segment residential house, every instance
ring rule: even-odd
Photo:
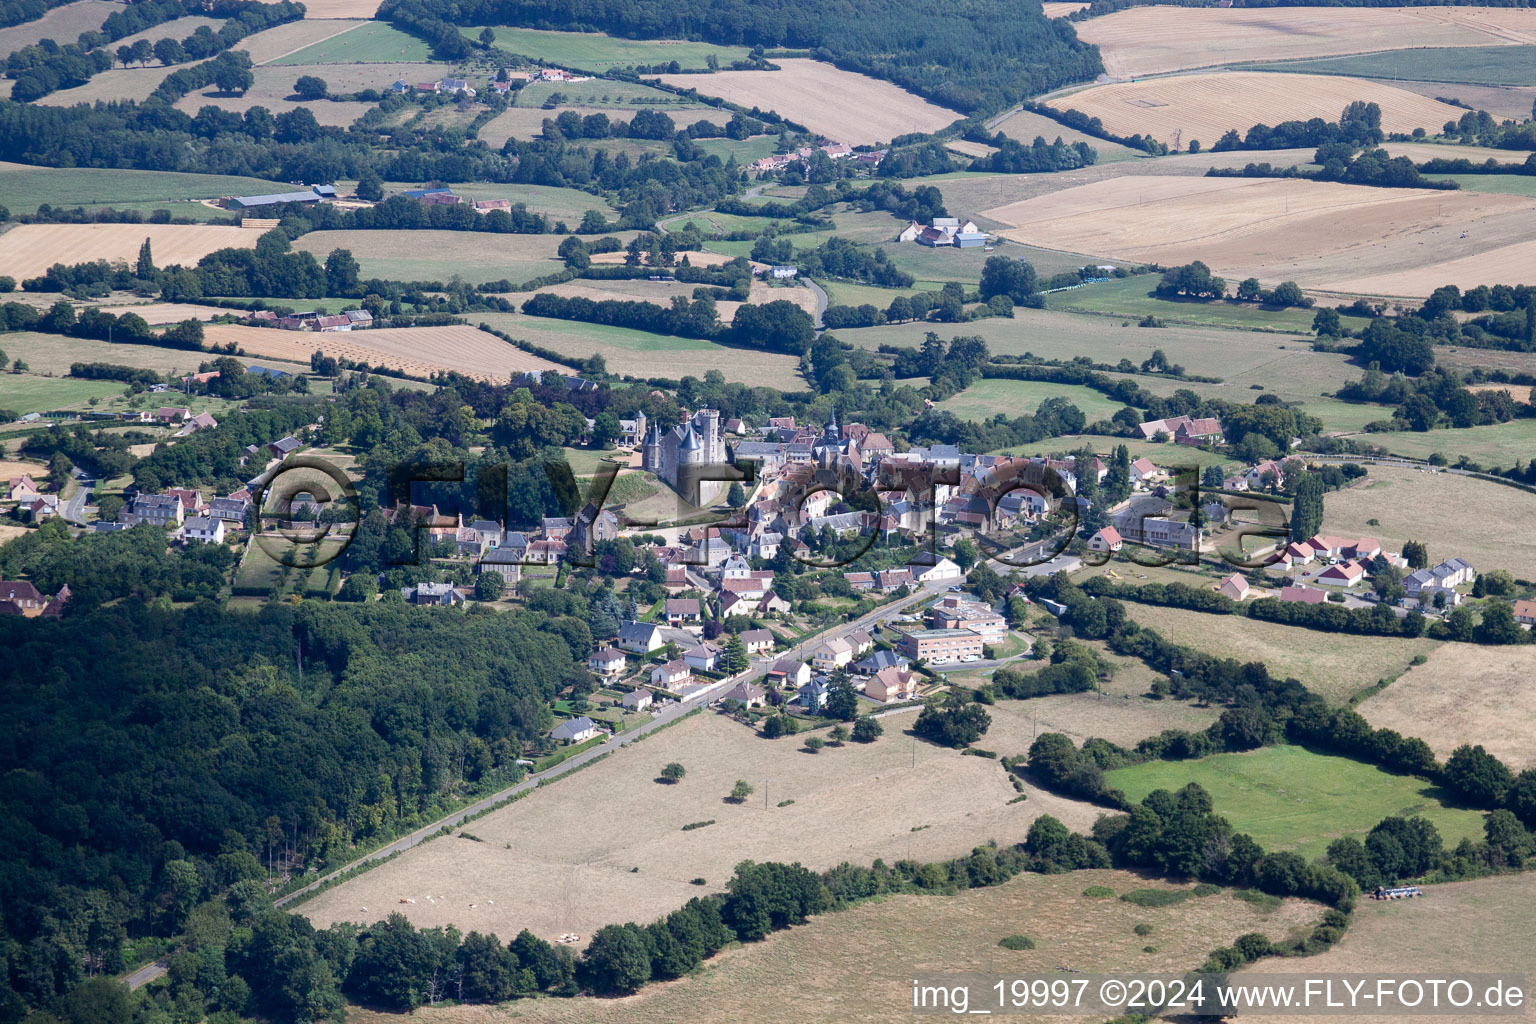
[[[621,705],[626,711],[636,712],[644,710],[652,706],[655,700],[654,695],[650,690],[640,688],[625,694],[621,699]]]
[[[1150,459],[1144,457],[1133,460],[1130,466],[1131,483],[1144,485],[1148,484],[1161,475],[1161,471]]]
[[[133,513],[142,522],[146,522],[162,527],[181,526],[185,513],[185,506],[178,496],[166,494],[139,494],[134,500],[132,508]]]
[[[542,531],[544,539],[566,539],[574,526],[572,519],[564,517],[544,517],[542,521]]]
[[[748,708],[764,706],[766,694],[762,688],[750,682],[743,681],[724,694],[721,700],[736,700]]]
[[[664,647],[666,642],[662,637],[660,628],[656,623],[646,622],[627,621],[622,624],[615,644],[624,650],[645,655]]]
[[[191,409],[182,407],[160,407],[156,413],[156,420],[162,424],[168,425],[181,423],[185,419],[191,416]]]
[[[1513,614],[1516,621],[1528,628],[1536,627],[1536,601],[1528,600],[1517,600],[1513,606]]]
[[[48,602],[30,581],[0,581],[0,603],[8,604],[24,615],[40,613]]]
[[[1326,602],[1328,594],[1324,591],[1298,585],[1288,585],[1281,589],[1279,599],[1283,602],[1294,603],[1321,604]]]
[[[272,457],[280,459],[284,458],[300,447],[302,443],[297,439],[291,436],[286,436],[266,445],[267,449]]]
[[[829,691],[829,679],[825,676],[817,676],[808,683],[799,689],[796,698],[807,710],[813,713],[819,711],[826,701]]]
[[[208,515],[238,526],[243,525],[252,502],[248,492],[241,490],[227,497],[214,498],[209,502]]]
[[[465,598],[451,583],[439,583],[423,582],[413,586],[401,588],[400,592],[408,603],[425,606],[459,606],[465,604]]]
[[[1175,442],[1182,445],[1197,446],[1208,444],[1220,444],[1225,439],[1219,420],[1209,417],[1191,419],[1177,429],[1174,435]]]
[[[723,649],[719,646],[710,642],[704,642],[683,653],[683,659],[693,671],[715,672],[720,665]]]
[[[209,412],[202,412],[186,420],[175,436],[180,437],[186,436],[203,429],[217,428],[218,422]]]
[[[916,692],[916,675],[902,667],[889,666],[876,673],[865,686],[864,693],[872,699],[883,702],[903,701],[912,699]]]
[[[481,555],[477,563],[477,571],[481,573],[493,572],[503,576],[505,586],[509,588],[520,582],[522,557],[512,548],[498,547],[490,550]]]
[[[625,673],[627,662],[626,657],[622,651],[610,646],[595,652],[588,657],[587,662],[588,669],[597,675],[605,679],[617,678]]]
[[[834,638],[818,645],[811,650],[812,659],[816,670],[822,672],[830,672],[850,664],[854,655],[854,647],[844,638]]]
[[[868,632],[862,629],[858,629],[846,634],[843,639],[852,647],[854,657],[860,656],[870,650],[874,645],[873,639]]]
[[[1216,588],[1216,592],[1235,601],[1240,601],[1247,597],[1250,590],[1248,582],[1242,575],[1234,573],[1220,582]]]
[[[873,652],[854,665],[854,672],[863,675],[873,675],[884,669],[893,667],[904,668],[909,664],[909,660],[892,650],[882,649]]]
[[[693,669],[685,659],[679,658],[667,662],[653,669],[650,678],[651,685],[660,687],[664,689],[673,690],[691,685],[693,681]]]
[[[1316,576],[1313,582],[1319,585],[1349,588],[1359,585],[1366,577],[1366,568],[1361,562],[1349,561],[1331,565]]]
[[[565,555],[567,550],[567,543],[563,540],[544,539],[531,542],[526,549],[524,557],[527,562],[546,565],[557,565]]]
[[[776,639],[773,633],[767,629],[754,629],[741,632],[739,638],[748,656],[754,656],[770,652],[776,645]]]
[[[562,722],[551,731],[551,738],[560,743],[579,744],[595,737],[598,731],[595,723],[587,715]]]
[[[56,495],[44,494],[34,499],[29,503],[22,503],[18,507],[28,521],[38,523],[58,515],[60,507],[60,501]]]
[[[764,677],[770,682],[790,688],[798,688],[810,681],[812,674],[809,664],[793,657],[786,657],[777,661]]]
[[[1112,526],[1106,526],[1095,533],[1089,540],[1087,545],[1090,551],[1101,553],[1112,553],[1120,551],[1123,546],[1123,538],[1117,529]]]
[[[665,603],[665,613],[668,624],[677,627],[683,627],[700,624],[703,620],[699,598],[668,598]]]
[[[224,519],[207,516],[195,516],[184,519],[182,530],[182,538],[185,543],[209,543],[220,544],[224,542],[226,528]]]
[[[30,502],[35,500],[43,494],[42,488],[26,473],[21,476],[10,478],[8,496],[13,500],[20,502]]]

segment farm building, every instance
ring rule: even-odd
[[[268,207],[290,203],[315,203],[335,196],[334,186],[324,185],[316,185],[307,190],[261,195],[237,197],[229,197],[225,204],[228,209],[247,209]]]

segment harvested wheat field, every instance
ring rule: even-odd
[[[1533,389],[1531,385],[1520,385],[1498,383],[1467,386],[1467,390],[1475,393],[1484,392],[1505,391],[1516,403],[1530,403]]]
[[[960,114],[931,103],[892,84],[809,59],[778,59],[781,71],[725,71],[703,76],[693,74],[663,75],[660,79],[670,85],[691,89],[747,107],[771,110],[829,139],[850,145],[873,144],[909,133],[935,131],[961,118]]]
[[[501,113],[481,127],[477,136],[494,149],[499,149],[508,139],[529,140],[539,137],[545,120],[552,120],[566,110],[572,110],[584,117],[597,114],[604,114],[612,121],[628,122],[635,115],[635,110],[610,107],[580,107],[563,106],[548,110],[537,107],[512,107]]]
[[[336,20],[323,26],[315,25],[308,18],[300,21],[284,23],[249,36],[237,44],[236,48],[247,52],[254,64],[260,65],[321,42],[366,23],[360,20]],[[306,4],[307,12],[312,5]]]
[[[34,372],[62,377],[67,375],[71,364],[78,362],[102,362],[153,370],[160,373],[176,372],[192,374],[210,353],[145,344],[127,344],[33,332],[13,332],[6,335],[4,346],[13,356],[22,356]],[[281,368],[307,371],[311,349],[292,361],[298,365],[282,364]],[[142,307],[115,307],[124,310]]]
[[[672,266],[680,265],[682,258],[686,256],[690,266],[701,267],[721,266],[731,262],[737,257],[724,254],[700,250],[676,254]],[[591,263],[613,265],[622,264],[627,256],[624,252],[595,253],[591,257]]]
[[[318,349],[329,356],[396,369],[412,376],[427,377],[438,371],[455,371],[471,377],[505,383],[513,373],[553,371],[565,372],[569,369],[532,355],[476,328],[465,325],[371,329],[362,331],[317,333],[233,325],[211,325],[204,330],[208,344],[236,343],[246,354],[308,363],[311,354]]]
[[[66,107],[81,104],[92,104],[98,101],[107,102],[126,100],[141,102],[149,98],[168,75],[177,70],[175,66],[154,66],[150,67],[114,68],[97,74],[84,84],[51,93],[34,101],[40,105]]]
[[[1518,973],[1536,977],[1536,944],[1530,941],[1531,909],[1536,903],[1536,873],[1528,872],[1425,887],[1423,899],[1389,901],[1359,900],[1349,928],[1340,943],[1320,955],[1301,961],[1264,961],[1241,970],[1244,976],[1303,971],[1312,977],[1340,974],[1390,974],[1445,978],[1458,973]],[[1269,1015],[1245,1012],[1240,1019],[1246,1024],[1335,1024],[1355,1018],[1338,1015]],[[1480,1014],[1443,1014],[1430,1018],[1438,1024],[1477,1024],[1491,1020],[1486,1009]],[[1492,1018],[1507,1021],[1530,1021],[1530,1012]]]
[[[1380,82],[1348,77],[1253,72],[1220,72],[1100,85],[1050,100],[1047,105],[1061,109],[1075,109],[1100,120],[1110,133],[1125,136],[1143,133],[1182,150],[1194,139],[1208,147],[1229,129],[1243,134],[1256,123],[1273,124],[1316,117],[1335,122],[1344,108],[1355,99],[1379,103],[1384,131],[1407,133],[1418,127],[1437,132],[1446,121],[1459,119],[1462,109]]]
[[[1400,550],[1403,541],[1411,539],[1427,543],[1434,562],[1455,556],[1464,557],[1480,569],[1504,568],[1523,579],[1536,579],[1536,545],[1530,541],[1530,525],[1536,509],[1536,495],[1493,482],[1405,466],[1370,465],[1364,482],[1328,494],[1326,504],[1326,532],[1341,536],[1364,535],[1378,538],[1386,550]],[[1455,435],[1471,431],[1444,431]]]
[[[8,460],[4,459],[4,449],[0,446],[0,479],[7,480],[24,475],[29,475],[38,483],[46,485],[49,470],[46,464]]]
[[[146,238],[150,240],[156,265],[193,264],[209,253],[221,248],[253,248],[259,233],[232,226],[125,224],[36,224],[18,226],[0,236],[0,273],[20,279],[38,276],[55,263],[72,264],[102,259],[129,262],[135,259]]]
[[[432,841],[306,902],[300,911],[319,926],[338,920],[371,921],[397,908],[421,927],[454,923],[462,929],[513,935],[524,926],[549,939],[570,930],[585,936],[604,923],[655,919],[703,892],[718,891],[741,859],[798,861],[812,868],[910,857],[925,861],[957,856],[988,840],[1022,842],[1034,817],[1049,812],[1077,831],[1090,828],[1098,808],[1031,788],[1026,801],[1010,804],[1016,793],[998,762],[920,743],[900,734],[914,719],[909,713],[884,719],[885,736],[871,745],[852,743],[811,755],[790,738],[772,742],[715,713],[704,711],[468,825],[480,842],[453,837]],[[674,760],[686,766],[688,776],[676,786],[655,781],[662,766]],[[741,806],[724,800],[737,778],[751,782],[757,793]],[[683,832],[684,825],[712,820],[709,826]]]
[[[1536,241],[1524,241],[1412,268],[1336,281],[1330,289],[1342,293],[1402,297],[1421,297],[1429,295],[1435,288],[1449,284],[1469,289],[1481,284],[1524,284],[1536,279]]]
[[[1174,265],[1199,259],[1230,279],[1255,276],[1266,282],[1293,279],[1306,286],[1352,292],[1363,270],[1410,270],[1418,274],[1426,263],[1471,247],[1480,252],[1536,228],[1536,198],[1420,189],[1371,188],[1297,179],[1209,178],[1159,176],[1104,180],[986,211],[985,216],[1012,227],[1001,230],[1003,237],[1029,245],[1097,256]]]
[[[78,0],[51,9],[39,17],[0,30],[0,57],[5,57],[16,51],[35,44],[44,39],[51,39],[61,44],[74,42],[82,32],[98,30],[109,15],[122,9],[119,5],[102,0]]]
[[[1099,46],[1106,71],[1113,78],[1127,78],[1235,63],[1308,58],[1408,48],[1536,44],[1536,10],[1502,8],[1295,8],[1204,8],[1143,5],[1077,24],[1078,37]]]
[[[125,313],[133,313],[142,317],[152,326],[168,325],[190,319],[209,321],[218,316],[230,314],[231,310],[214,306],[186,303],[158,302],[160,303],[133,304],[103,307],[104,311],[119,316]]]
[[[1414,667],[1387,688],[1359,705],[1357,709],[1372,725],[1423,739],[1443,762],[1461,744],[1480,744],[1517,772],[1536,765],[1536,750],[1530,741],[1536,726],[1536,647],[1490,647],[1449,642],[1429,655],[1426,664]]]
[[[1080,744],[1088,738],[1100,738],[1129,747],[1168,728],[1200,732],[1217,720],[1220,708],[1201,708],[1183,701],[1154,699],[1141,696],[1115,696],[1090,693],[1049,695],[1025,700],[1001,700],[987,709],[993,720],[983,744],[1003,756],[1025,753],[1039,732],[1061,732]]]
[[[371,19],[376,16],[381,0],[306,0],[305,5],[305,20],[334,19]]]
[[[498,1008],[482,1006],[416,1010],[421,1024],[488,1024],[513,1017],[528,1024],[694,1024],[749,1021],[755,1024],[833,1024],[910,1019],[912,976],[922,972],[1047,973],[1058,970],[1175,972],[1196,967],[1212,948],[1254,931],[1277,942],[1316,925],[1324,909],[1318,904],[1292,899],[1267,912],[1226,892],[1155,908],[1143,908],[1121,900],[1083,896],[1087,887],[1100,886],[1121,894],[1138,889],[1189,889],[1114,870],[1086,870],[1054,875],[1024,873],[1000,886],[945,895],[902,895],[866,902],[717,955],[693,975],[672,982],[649,985],[631,997],[524,1000]],[[1012,951],[997,945],[1003,937],[1025,933],[1037,944],[1034,950]],[[385,1024],[399,1017],[353,1010],[348,1019]],[[1025,1022],[1084,1018],[1015,1016],[1008,1019]],[[1152,925],[1151,937],[1135,935],[1136,924]]]
[[[1224,615],[1126,602],[1127,613],[1140,625],[1151,628],[1173,642],[1188,645],[1210,655],[1246,662],[1263,661],[1278,678],[1293,677],[1332,704],[1342,704],[1365,688],[1405,671],[1415,656],[1429,653],[1439,645],[1439,641],[1332,634],[1233,615]],[[1330,517],[1327,529],[1337,533]]]

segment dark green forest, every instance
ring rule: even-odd
[[[122,970],[125,938],[178,935],[201,900],[239,882],[304,870],[435,816],[460,797],[515,781],[520,744],[548,730],[554,692],[584,674],[551,617],[523,612],[489,616],[425,612],[396,604],[269,607],[252,616],[202,602],[182,611],[157,603],[130,602],[57,620],[0,619],[0,642],[9,653],[0,680],[0,707],[9,726],[0,740],[0,760],[9,768],[0,786],[0,898],[5,910],[0,955],[8,968],[0,1005],[43,1005],[90,973]]]
[[[1103,70],[1096,47],[1082,43],[1066,20],[1045,18],[1038,3],[1005,4],[992,0],[962,0],[956,4],[927,0],[883,0],[877,3],[830,4],[817,0],[670,0],[666,3],[637,3],[632,0],[473,0],[449,3],[442,0],[386,0],[378,16],[427,38],[451,46],[458,33],[442,33],[441,25],[500,25],[603,32],[633,38],[688,38],[733,45],[808,50],[842,68],[883,78],[967,114],[996,110],[1032,94],[1075,81],[1090,80]]]

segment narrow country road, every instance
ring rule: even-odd
[[[167,961],[162,959],[143,966],[130,973],[123,979],[127,984],[130,990],[136,989],[152,981],[165,974],[168,969]]]
[[[814,292],[816,301],[815,328],[819,331],[824,330],[824,314],[828,304],[828,298],[826,292],[818,283],[808,277],[801,278]]]
[[[714,684],[674,704],[669,705],[649,722],[569,758],[561,763],[424,826],[274,901],[274,906],[281,907],[357,868],[415,847],[447,827],[456,827],[466,819],[571,771],[599,757],[617,750],[708,703],[739,683],[760,679],[777,660],[787,657],[803,657],[805,650],[831,636],[842,635],[887,619],[913,604],[945,590],[950,583],[929,583],[906,597],[875,609],[854,621],[833,626],[801,639],[793,648],[757,662],[753,667],[738,675]]]

